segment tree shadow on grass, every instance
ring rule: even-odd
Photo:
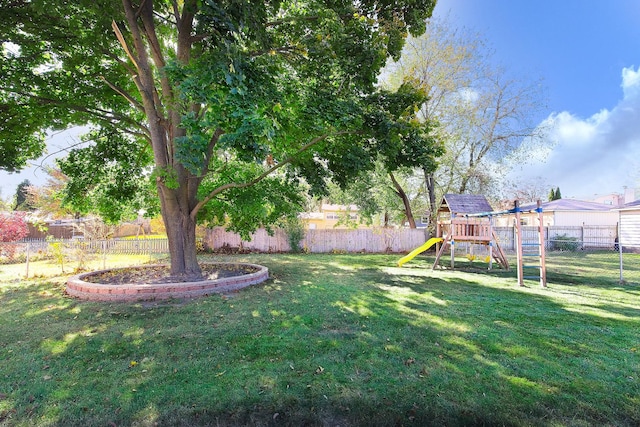
[[[267,283],[241,291],[230,298],[217,296],[176,304],[144,305],[81,303],[61,295],[59,286],[39,282],[0,294],[0,333],[4,366],[0,368],[3,421],[27,424],[70,425],[297,425],[543,425],[571,423],[633,425],[640,421],[638,383],[627,379],[625,373],[638,377],[638,355],[630,350],[629,328],[638,327],[638,313],[629,310],[623,322],[583,312],[573,312],[550,296],[497,284],[491,286],[467,273],[426,274],[421,270],[383,269],[388,258],[310,257],[301,256],[251,260],[269,266],[274,278]],[[611,344],[609,350],[597,344],[599,339]]]

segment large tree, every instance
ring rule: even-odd
[[[400,151],[406,139],[416,137],[415,124],[405,119],[407,111],[414,111],[422,100],[417,96],[396,95],[376,91],[377,76],[388,57],[398,59],[407,34],[421,35],[434,6],[435,0],[289,1],[224,1],[80,0],[76,2],[4,0],[0,20],[4,56],[0,68],[0,136],[3,157],[0,167],[13,170],[42,149],[43,130],[89,123],[93,128],[90,148],[74,151],[61,167],[71,180],[69,200],[88,210],[86,192],[124,204],[132,193],[139,193],[142,177],[150,181],[157,192],[169,240],[173,276],[200,276],[195,249],[195,224],[199,218],[224,222],[243,233],[287,213],[285,206],[301,202],[293,183],[303,177],[313,191],[322,192],[327,178],[343,185],[359,171],[369,169],[378,154]]]

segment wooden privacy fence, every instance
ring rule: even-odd
[[[300,241],[300,247],[312,253],[349,252],[366,252],[371,253],[394,252],[404,252],[409,251],[423,244],[428,237],[426,229],[393,229],[377,228],[375,229],[340,230],[306,230],[304,238]],[[225,231],[221,226],[207,230],[204,246],[212,250],[217,250],[227,247],[244,249],[262,252],[286,252],[291,251],[286,230],[277,229],[271,237],[264,229],[259,229],[251,236],[251,240],[244,243],[238,234]]]
[[[343,230],[345,229],[306,230],[305,236],[299,245],[306,251],[313,253],[348,252],[363,252],[374,253],[393,252],[398,253],[410,251],[423,244],[429,237],[426,229],[390,229],[378,228],[371,229]],[[290,248],[286,231],[278,228],[271,237],[263,228],[255,232],[248,242],[242,240],[238,234],[225,231],[222,226],[207,230],[204,246],[214,251],[228,247],[261,252],[288,252]],[[581,249],[614,249],[617,233],[617,226],[552,226],[544,228],[546,249],[555,250],[554,245],[567,239],[575,240]],[[515,227],[494,227],[501,248],[510,252],[515,252]],[[538,241],[538,227],[526,226],[522,228],[523,241]]]

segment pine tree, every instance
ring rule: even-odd
[[[27,197],[28,193],[28,189],[31,185],[30,180],[26,179],[20,183],[17,187],[16,192],[16,202],[14,210],[21,210],[25,211],[29,210],[33,210],[33,209],[28,202]]]
[[[560,200],[562,198],[561,193],[559,187],[557,187],[555,191],[554,200]]]
[[[556,187],[555,191],[553,188],[552,188],[549,193],[548,197],[549,201],[558,200],[562,198],[559,187]]]

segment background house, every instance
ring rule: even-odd
[[[622,246],[623,251],[634,252],[640,252],[640,199],[633,202],[625,204],[624,206],[617,210],[619,214],[619,242]]]
[[[319,211],[303,213],[298,217],[305,223],[307,229],[313,230],[316,229],[341,229],[368,228],[367,224],[361,224],[357,205],[339,205],[323,203]]]
[[[574,226],[578,227],[587,226],[613,226],[617,225],[619,217],[618,212],[609,205],[599,203],[570,199],[561,199],[542,203],[544,226]],[[528,226],[537,226],[538,213],[534,211],[538,206],[535,204],[522,205],[521,225]],[[495,217],[495,226],[511,226],[515,218],[515,214],[507,214]]]
[[[603,195],[599,195],[595,197],[590,201],[607,205],[611,207],[621,207],[626,204],[632,202],[636,200],[635,193],[636,193],[634,188],[625,188],[624,193],[614,193]]]

